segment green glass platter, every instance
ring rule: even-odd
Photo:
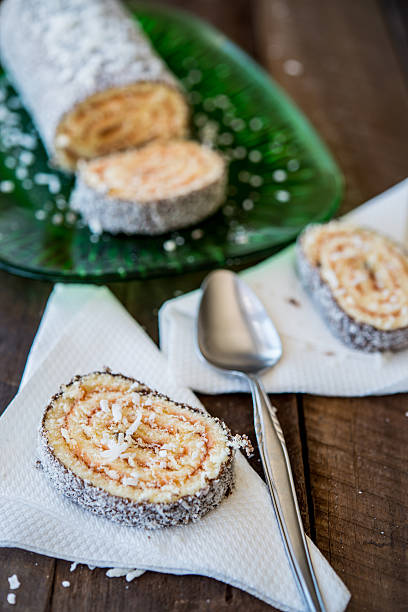
[[[132,3],[131,7],[158,52],[184,85],[192,107],[192,136],[222,151],[229,161],[229,184],[227,201],[218,213],[196,226],[157,237],[92,235],[79,217],[69,209],[68,202],[73,179],[49,166],[46,154],[31,120],[4,74],[0,74],[0,267],[23,276],[69,282],[101,282],[168,275],[193,270],[246,263],[272,253],[293,240],[307,223],[329,219],[336,211],[342,195],[342,177],[331,156],[309,123],[283,92],[257,64],[219,32],[204,22],[186,13],[160,6]]]

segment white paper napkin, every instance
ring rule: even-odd
[[[277,255],[242,273],[242,277],[260,298],[281,335],[284,353],[280,362],[262,378],[268,392],[298,392],[337,396],[355,396],[404,392],[408,391],[408,350],[392,354],[367,354],[349,349],[333,336],[301,286],[294,269],[294,247],[292,246]],[[159,314],[161,347],[167,358],[169,373],[176,382],[205,393],[217,393],[237,391],[247,391],[247,385],[242,378],[217,372],[198,357],[195,342],[195,328],[200,292],[196,291],[164,303]],[[348,220],[377,230],[401,242],[406,243],[408,215],[408,178],[406,180],[347,215]]]
[[[180,387],[168,376],[165,358],[143,331],[107,289],[57,285],[50,299],[24,374],[24,380],[19,392],[0,420],[0,545],[18,547],[55,557],[102,567],[136,567],[169,573],[206,575],[238,587],[283,610],[303,610],[304,606],[291,575],[265,485],[240,454],[237,458],[237,483],[234,492],[215,510],[195,524],[150,532],[117,525],[105,519],[94,516],[57,494],[35,465],[37,427],[43,410],[50,396],[75,374],[88,372],[106,365],[117,371],[134,376],[176,399],[198,405],[198,401],[190,391]],[[345,608],[351,595],[314,545],[309,542],[311,554],[328,610],[332,612],[340,612]]]

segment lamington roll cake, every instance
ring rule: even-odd
[[[56,394],[45,409],[39,432],[39,460],[45,474],[57,491],[91,512],[125,525],[149,529],[184,524],[198,519],[217,506],[233,488],[233,468],[235,447],[248,443],[241,438],[232,436],[224,423],[202,411],[173,401],[133,379],[106,371],[76,377]]]
[[[117,0],[4,0],[0,7],[0,53],[2,62],[25,105],[32,115],[49,154],[58,165],[67,169],[74,169],[78,159],[89,159],[140,145],[155,138],[183,137],[187,134],[188,106],[179,84],[153,49],[136,22]]]
[[[160,234],[170,230],[191,225],[214,213],[224,201],[226,184],[226,165],[221,155],[207,147],[196,142],[183,140],[157,140],[138,149],[114,154],[80,164],[78,168],[77,181],[70,200],[71,208],[80,212],[94,232],[107,231],[114,234],[122,232],[128,234]]]
[[[344,343],[353,348],[368,352],[383,351],[397,351],[408,347],[408,256],[401,246],[387,238],[371,230],[352,226],[344,222],[333,221],[327,224],[310,226],[300,235],[297,245],[297,268],[301,281],[317,305],[332,330]]]

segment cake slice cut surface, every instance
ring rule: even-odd
[[[107,156],[80,164],[76,186],[71,197],[71,207],[81,213],[92,229],[104,230],[112,233],[143,234],[159,234],[196,223],[216,211],[224,200],[226,184],[226,164],[221,155],[209,148],[196,142],[179,140],[157,140],[137,149]]]
[[[134,380],[121,375],[108,372],[97,372],[75,378],[55,395],[46,409],[41,424],[39,438],[39,459],[44,472],[58,491],[85,508],[99,515],[127,525],[150,528],[182,524],[199,518],[220,503],[233,487],[233,469],[234,449],[239,443],[230,433],[225,424],[202,411],[177,403]]]
[[[366,351],[375,351],[400,350],[408,346],[408,257],[403,248],[391,240],[372,230],[353,226],[344,222],[333,221],[327,224],[309,226],[298,239],[297,252],[297,266],[301,280],[305,287],[319,307],[333,331],[349,346]]]

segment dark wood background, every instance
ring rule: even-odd
[[[305,112],[330,147],[346,177],[346,192],[342,210],[349,210],[408,176],[408,3],[401,0],[167,0],[172,4],[191,10],[214,24],[263,64]],[[271,397],[278,408],[294,470],[306,530],[352,592],[349,611],[408,611],[407,500],[408,395],[358,399],[282,395]],[[22,551],[0,549],[0,609],[7,609],[8,576],[16,572],[21,582],[15,609],[34,611],[63,611],[140,610],[144,612],[181,611],[265,611],[272,608],[242,591],[204,577],[191,576],[179,577],[148,572],[128,585],[124,578],[108,580],[103,569],[90,570],[84,565],[71,574],[68,563]],[[25,362],[52,285],[15,277],[0,271],[0,405],[3,410],[17,390]],[[179,277],[112,285],[113,292],[157,341],[157,311],[163,301],[178,292],[197,288],[204,274],[191,274]],[[224,418],[234,430],[253,435],[250,398],[246,395],[200,396],[209,411]],[[300,75],[287,74],[289,59],[300,61]],[[63,588],[60,581],[70,580],[71,588]],[[256,455],[251,464],[260,470]]]

